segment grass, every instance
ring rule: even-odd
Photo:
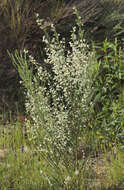
[[[5,0],[0,3],[0,9],[3,14],[2,13],[3,23],[4,21],[6,26],[5,26],[8,30],[10,35],[11,35],[17,38],[18,36],[23,34],[23,36],[25,32],[26,34],[29,29],[32,22],[29,20],[31,19],[32,3],[33,2],[29,2],[26,0],[19,0],[21,1],[16,0],[10,1],[12,0]]]
[[[28,136],[26,136],[24,127],[21,122],[12,122],[3,127],[1,125],[0,146],[0,190],[7,189],[20,189],[18,190],[24,189],[31,190],[39,189],[43,190],[56,189],[78,189],[82,190],[87,189],[87,190],[91,189],[93,190],[112,189],[117,190],[118,187],[123,187],[124,175],[124,153],[115,147],[112,149],[104,147],[98,145],[98,141],[95,147],[92,143],[96,141],[96,136],[90,134],[90,132],[84,135],[84,139],[82,139],[82,148],[84,151],[85,156],[83,156],[78,160],[78,164],[82,165],[81,170],[74,174],[71,170],[72,165],[75,162],[70,160],[68,171],[66,170],[64,165],[59,165],[56,171],[45,158],[42,153],[37,151],[33,144],[32,145],[28,139]],[[54,188],[51,184],[51,177],[54,185]],[[53,180],[59,178],[60,181]],[[70,180],[68,176],[71,176],[71,180]]]
[[[39,189],[43,182],[40,172],[41,169],[45,168],[43,163],[40,158],[39,155],[32,146],[28,143],[28,139],[26,136],[25,132],[21,123],[17,122],[14,124],[7,124],[3,130],[1,128],[0,145],[0,166],[1,164],[0,171],[0,189]]]

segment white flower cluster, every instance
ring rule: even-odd
[[[80,39],[78,35],[76,35],[76,29],[74,26],[72,33],[70,43],[69,41],[70,50],[67,50],[65,43],[65,39],[59,40],[59,36],[56,31],[53,25],[51,25],[54,35],[50,42],[48,40],[46,37],[43,37],[43,41],[45,42],[46,46],[46,53],[47,57],[44,61],[48,66],[49,64],[51,69],[43,69],[42,66],[38,66],[37,73],[37,77],[34,76],[33,85],[32,89],[27,91],[27,96],[26,109],[30,114],[34,122],[34,126],[30,130],[32,134],[32,139],[37,139],[38,134],[40,129],[45,141],[41,144],[49,143],[58,148],[65,148],[68,146],[72,145],[71,141],[75,135],[79,134],[80,129],[86,126],[88,107],[87,99],[90,95],[92,90],[91,86],[92,80],[92,70],[94,62],[94,58],[93,53],[88,50],[89,47],[84,39]],[[38,65],[33,58],[29,56],[30,61],[34,64]]]

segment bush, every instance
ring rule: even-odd
[[[26,107],[27,113],[29,113],[32,120],[27,122],[27,128],[28,136],[31,142],[34,143],[35,147],[48,162],[56,172],[56,176],[50,175],[52,185],[53,184],[58,183],[59,187],[66,188],[66,183],[70,183],[67,189],[70,187],[76,189],[79,185],[77,179],[79,180],[80,176],[74,177],[75,171],[79,172],[80,167],[78,163],[78,151],[81,138],[83,134],[83,129],[87,127],[90,103],[91,105],[93,103],[88,101],[92,91],[92,77],[95,61],[94,53],[90,51],[86,42],[83,38],[83,32],[81,29],[81,18],[78,16],[77,25],[78,26],[73,28],[71,36],[71,40],[69,43],[70,50],[67,50],[65,46],[65,39],[60,40],[60,38],[52,24],[51,28],[53,33],[52,39],[43,37],[43,41],[46,45],[46,58],[44,61],[48,67],[41,67],[27,51],[20,53],[16,51],[14,55],[10,55],[14,64],[19,72],[22,82],[26,89]],[[32,65],[37,71],[33,75]],[[68,171],[68,176],[63,178],[63,176]],[[64,174],[61,171],[62,164]]]

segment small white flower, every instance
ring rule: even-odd
[[[71,181],[71,177],[69,176],[68,175],[64,182],[66,185]]]
[[[10,168],[12,166],[9,164],[7,164],[7,168]]]
[[[76,177],[78,174],[79,176],[79,171],[77,169],[75,172]]]
[[[35,13],[35,16],[38,17],[39,17],[39,13]]]
[[[29,150],[27,146],[24,146],[24,152],[28,152]]]
[[[26,54],[28,54],[28,51],[29,50],[25,49],[22,51]]]
[[[40,174],[43,174],[43,172],[44,171],[40,170]]]

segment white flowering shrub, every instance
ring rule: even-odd
[[[94,65],[94,56],[93,52],[89,51],[89,48],[86,42],[83,38],[83,34],[80,17],[78,17],[77,28],[75,27],[73,28],[69,45],[70,48],[67,50],[65,43],[65,39],[60,40],[60,35],[56,32],[55,27],[51,24],[51,29],[53,33],[52,39],[48,38],[44,36],[43,41],[46,45],[46,57],[47,57],[44,61],[47,66],[46,68],[42,67],[42,64],[37,63],[32,56],[29,55],[27,51],[23,52],[24,56],[20,53],[16,52],[15,56],[11,55],[14,63],[19,71],[23,83],[26,88],[26,104],[25,102],[26,109],[32,119],[33,123],[31,126],[29,125],[28,129],[30,140],[36,143],[37,147],[40,151],[44,151],[48,152],[51,145],[55,150],[57,149],[63,151],[67,150],[71,152],[71,151],[76,149],[78,140],[82,133],[83,128],[87,127],[88,116],[88,112],[91,102],[88,101],[90,96],[92,92],[92,77]],[[37,73],[33,74],[33,71],[29,67],[30,63],[34,65],[37,69]]]
[[[92,78],[94,74],[94,70],[95,58],[94,54],[90,49],[83,37],[83,33],[81,23],[81,18],[78,16],[77,23],[77,27],[74,27],[71,34],[71,38],[68,46],[65,39],[61,39],[54,26],[51,24],[51,29],[53,35],[51,39],[46,36],[43,37],[43,41],[46,45],[45,49],[46,53],[46,58],[44,61],[46,67],[39,63],[31,56],[27,50],[23,52],[15,51],[15,54],[9,54],[14,64],[17,69],[22,80],[21,81],[25,88],[25,92],[26,100],[25,105],[27,113],[29,114],[31,119],[26,122],[27,133],[30,143],[35,145],[35,150],[43,156],[53,171],[49,176],[47,175],[51,185],[55,187],[62,187],[62,189],[68,189],[73,186],[75,190],[78,186],[81,175],[80,171],[80,166],[78,162],[78,153],[81,136],[83,136],[83,129],[87,127],[89,118],[89,109],[92,103],[90,99],[92,92]],[[40,25],[40,20],[38,20],[38,25]],[[85,160],[84,156],[83,160]]]

